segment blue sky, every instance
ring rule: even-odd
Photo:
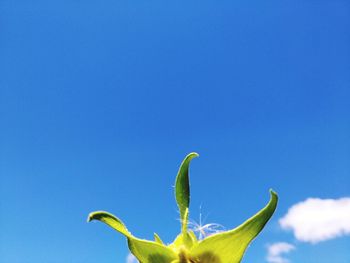
[[[302,237],[294,234],[300,229],[287,211],[296,204],[310,212],[308,198],[318,198],[314,208],[319,212],[317,204],[333,199],[328,211],[335,216],[335,204],[344,204],[347,209],[350,195],[350,4],[348,0],[194,1],[89,1],[18,1],[2,0],[0,4],[0,125],[0,213],[0,260],[5,263],[63,263],[124,262],[128,252],[124,238],[101,224],[86,224],[87,213],[96,210],[107,210],[119,216],[134,234],[143,238],[151,238],[155,230],[165,242],[171,242],[179,230],[178,216],[172,188],[179,164],[187,153],[195,151],[201,155],[191,166],[191,218],[198,220],[200,209],[207,222],[220,223],[228,229],[237,226],[265,205],[268,200],[268,189],[272,188],[279,193],[280,199],[278,210],[264,231],[250,247],[243,262],[266,262],[268,247],[283,242],[294,247],[284,256],[292,263],[345,263],[350,261],[348,224],[319,238],[302,232]],[[308,218],[310,225],[323,225]],[[282,227],[280,218],[285,218],[287,227]],[[278,262],[282,249],[272,263]]]

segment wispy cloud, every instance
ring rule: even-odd
[[[314,243],[350,234],[350,198],[346,197],[347,198],[333,199],[328,199],[310,198],[294,205],[290,208],[285,216],[279,220],[280,226],[284,229],[291,229],[293,232],[295,237],[300,241]]]
[[[126,258],[126,263],[138,263],[137,259],[136,259],[130,252]]]
[[[295,247],[291,244],[284,242],[277,242],[279,243],[275,243],[268,245],[267,250],[267,256],[266,260],[271,263],[287,263],[289,262],[285,257],[284,259],[283,254],[289,253],[291,251],[295,249]]]

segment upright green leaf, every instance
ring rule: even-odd
[[[186,224],[187,226],[186,210],[189,206],[190,200],[190,196],[189,175],[189,167],[190,161],[194,158],[199,156],[198,154],[193,152],[187,155],[181,164],[176,178],[175,185],[175,195],[178,207],[179,207],[181,222],[182,220],[182,225]]]

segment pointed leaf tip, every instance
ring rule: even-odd
[[[92,221],[92,218],[91,213],[90,213],[87,218],[87,221],[88,223]]]
[[[157,233],[154,233],[154,238],[155,242],[163,245],[165,244],[163,242]]]
[[[271,195],[274,195],[278,197],[278,194],[271,188],[270,187],[269,191]]]
[[[199,154],[196,152],[192,152],[188,154],[188,156],[199,157]]]

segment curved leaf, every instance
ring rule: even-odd
[[[90,214],[88,218],[88,222],[94,220],[98,220],[103,222],[114,229],[122,234],[127,237],[129,249],[140,262],[145,263],[155,263],[153,262],[162,263],[169,263],[176,259],[177,259],[177,255],[169,248],[162,244],[150,241],[139,239],[133,236],[127,229],[121,220],[113,215],[107,212],[103,211],[98,211]]]
[[[96,211],[91,213],[90,213],[87,220],[89,222],[93,220],[97,220],[103,222],[108,225],[114,229],[127,237],[131,237],[132,236],[130,232],[127,229],[123,222],[118,218],[112,214],[108,212],[104,211]]]
[[[213,263],[238,263],[240,262],[247,247],[263,228],[268,221],[270,219],[276,208],[278,200],[277,194],[271,190],[270,193],[271,194],[269,203],[265,207],[252,217],[235,229],[210,236],[200,242],[190,251],[191,257],[194,262]]]

